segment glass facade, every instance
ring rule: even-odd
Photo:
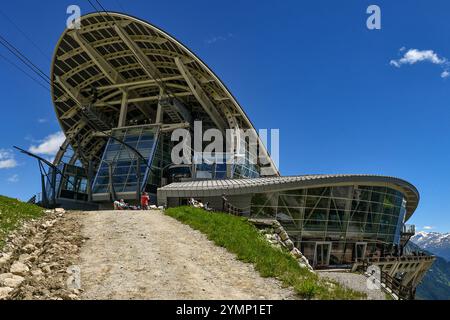
[[[135,192],[137,189],[137,160],[138,156],[129,148],[116,140],[110,138],[106,146],[93,186],[93,193],[106,193],[110,192],[109,187],[109,170],[112,170],[112,182],[115,192]],[[141,160],[139,171],[141,179],[141,190],[146,186],[150,171],[148,167],[152,165],[152,161],[155,153],[158,135],[158,127],[148,126],[139,126],[114,129],[110,135],[124,142],[139,151],[145,159],[145,163]]]
[[[195,167],[195,179],[206,179],[210,180],[223,179],[227,179],[227,162],[229,162],[231,178],[255,178],[260,176],[259,166],[251,162],[248,152],[245,157],[243,156],[236,159],[233,154],[229,153],[217,153],[210,157],[206,157],[204,153],[202,163],[196,164]],[[194,160],[196,159],[194,155]]]
[[[88,196],[87,193],[87,179],[85,170],[81,167],[65,164],[64,167],[64,178],[62,178],[60,194],[60,197],[70,199],[87,201]],[[60,175],[57,175],[57,186],[59,183]]]
[[[312,261],[316,253],[316,243],[328,241],[332,246],[330,257],[330,263],[346,263],[354,260],[356,253],[356,243],[367,244],[365,252],[366,256],[388,254],[400,241],[400,231],[404,221],[406,211],[405,207],[406,203],[403,196],[399,191],[385,187],[371,186],[338,186],[330,187],[288,190],[279,192],[254,194],[251,203],[251,216],[259,218],[275,218],[280,221],[293,240],[305,255]]]
[[[85,170],[81,167],[64,163],[60,163],[57,168],[64,174],[64,178],[57,172],[55,181],[56,187],[52,189],[51,182],[51,178],[53,170],[52,168],[49,169],[49,173],[47,177],[46,190],[47,194],[47,198],[50,202],[53,197],[53,190],[56,190],[56,198],[61,197],[61,198],[77,200],[87,201],[87,179]]]

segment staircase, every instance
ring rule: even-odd
[[[95,110],[92,106],[88,105],[83,107],[83,115],[87,120],[89,122],[93,124],[95,128],[102,131],[106,131],[111,129],[111,125],[109,125],[110,121],[106,117]]]

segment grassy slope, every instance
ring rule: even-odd
[[[16,199],[9,198],[4,196],[0,196],[0,248],[3,246],[6,235],[15,228],[23,221],[26,220],[40,217],[43,213],[43,209],[35,205],[22,202]]]
[[[263,277],[274,277],[280,280],[285,284],[293,287],[302,298],[311,299],[354,299],[365,298],[364,294],[344,288],[337,284],[332,288],[314,274],[305,269],[300,267],[295,259],[288,253],[272,247],[263,237],[253,225],[246,221],[246,219],[221,213],[209,213],[203,210],[189,207],[167,208],[166,214],[206,234],[208,238],[217,245],[224,247],[237,256],[239,260],[249,263],[253,263],[255,267]]]

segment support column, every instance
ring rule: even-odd
[[[126,126],[126,120],[128,109],[128,91],[124,91],[122,95],[122,99],[120,113],[119,118],[118,127],[122,127]]]
[[[155,118],[155,123],[160,124],[164,123],[163,122],[163,117],[164,111],[162,106],[160,102],[160,100],[164,98],[165,97],[164,92],[165,91],[161,88],[160,87],[159,98],[157,107],[156,120]]]
[[[47,208],[48,206],[48,201],[46,191],[45,182],[45,178],[44,174],[41,173],[41,181],[42,203],[43,207]]]
[[[108,163],[109,182],[110,199],[111,201],[112,202],[116,200],[117,200],[117,196],[114,188],[113,177],[113,171],[112,164],[110,163]]]
[[[56,194],[57,190],[56,185],[56,172],[55,168],[52,168],[51,171],[51,179],[52,197],[52,204],[56,209]]]
[[[92,160],[89,160],[88,164],[87,177],[87,186],[88,202],[92,202],[92,185],[93,167]]]
[[[136,174],[137,178],[136,183],[137,181],[136,195],[137,205],[140,205],[141,187],[141,175],[140,171],[141,161],[140,157],[137,157],[136,166]]]

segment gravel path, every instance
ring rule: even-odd
[[[367,277],[361,274],[345,272],[321,271],[317,272],[320,277],[327,278],[334,280],[342,285],[360,292],[363,292],[367,294],[367,300],[386,300],[385,293],[381,289],[375,290],[368,289],[367,284],[366,286]]]
[[[278,280],[271,278],[262,278],[251,264],[241,262],[225,249],[215,245],[199,232],[157,211],[97,211],[95,212],[85,212],[80,215],[83,236],[88,238],[81,248],[81,284],[83,291],[82,299],[296,299],[293,290],[282,287]]]

